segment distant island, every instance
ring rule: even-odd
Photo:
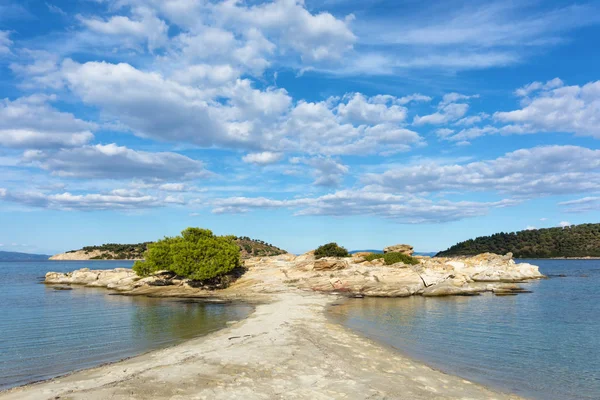
[[[487,252],[498,254],[505,254],[511,252],[517,258],[575,258],[600,257],[600,224],[582,224],[563,227],[537,229],[508,233],[501,232],[493,235],[480,237],[461,242],[444,251],[437,253],[436,257],[469,256]]]
[[[50,257],[48,255],[13,252],[0,251],[0,261],[33,261],[46,260]]]
[[[144,258],[144,254],[148,247],[152,242],[146,242],[135,244],[119,244],[111,243],[98,246],[86,246],[81,249],[68,251],[64,253],[58,254],[50,257],[50,260],[140,260]],[[233,237],[240,250],[242,258],[247,258],[259,256],[273,256],[287,253],[286,251],[264,241],[242,236],[244,237]],[[45,256],[46,260],[49,257]]]

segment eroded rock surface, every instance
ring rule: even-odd
[[[286,291],[288,287],[297,287],[309,291],[342,293],[357,296],[400,297],[415,295],[433,296],[468,295],[488,291],[516,293],[523,290],[517,285],[507,286],[506,283],[543,278],[537,266],[525,263],[516,264],[510,255],[503,256],[487,253],[472,257],[448,258],[423,258],[418,265],[406,265],[402,263],[384,265],[382,260],[365,261],[363,256],[343,258],[324,258],[316,260],[310,252],[297,257],[289,254],[270,257],[252,258],[245,261],[247,272],[232,284],[228,293],[273,293]],[[154,294],[168,296],[206,296],[210,289],[192,281],[161,272],[149,277],[141,278],[129,269],[119,268],[112,270],[91,270],[86,268],[69,273],[47,273],[45,282],[51,284],[75,284],[108,288],[131,294]]]

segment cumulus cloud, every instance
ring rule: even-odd
[[[213,213],[241,213],[256,209],[270,209],[283,208],[295,210],[297,215],[323,215],[332,216],[365,215],[375,216],[392,219],[398,222],[410,224],[417,223],[435,223],[446,222],[488,214],[490,209],[515,205],[515,201],[505,200],[494,202],[467,202],[435,201],[410,195],[396,195],[380,192],[373,192],[366,190],[344,190],[314,198],[301,198],[285,200],[275,200],[262,197],[258,198],[236,197],[217,200],[213,209]]]
[[[375,114],[358,114],[355,118],[354,124],[347,120],[348,113],[339,114],[340,105],[347,112],[347,99],[330,98],[325,101],[319,102],[310,102],[302,101],[298,102],[288,115],[274,130],[279,138],[280,147],[289,151],[328,155],[357,154],[371,154],[382,152],[389,154],[408,150],[412,147],[422,145],[424,141],[419,134],[400,125],[388,122],[389,116],[394,115],[393,100],[387,103],[372,103],[377,100],[364,98],[366,102],[386,106],[388,110],[380,109],[383,114],[377,114],[384,119],[378,119]],[[371,124],[361,123],[358,119],[371,119]]]
[[[455,121],[463,117],[467,112],[469,108],[469,105],[465,103],[458,103],[461,101],[465,101],[479,96],[477,95],[470,96],[457,93],[450,93],[445,95],[438,105],[438,111],[432,114],[422,116],[416,115],[413,120],[413,124],[418,125],[430,124],[437,125],[446,124],[450,122]]]
[[[118,37],[120,41],[130,47],[135,47],[141,42],[146,42],[150,52],[162,46],[168,41],[168,27],[166,23],[155,16],[151,9],[144,7],[136,7],[131,10],[133,14],[132,18],[120,15],[114,16],[106,20],[94,17],[88,18],[81,16],[78,17],[81,23],[91,31],[99,34]]]
[[[368,97],[357,93],[341,98],[333,97],[321,102],[298,101],[295,105],[286,90],[274,88],[259,90],[252,87],[251,80],[241,79],[215,87],[189,86],[155,73],[141,71],[128,64],[115,64],[91,62],[82,65],[68,60],[63,68],[65,78],[72,91],[88,104],[100,107],[104,112],[127,126],[138,136],[159,140],[190,143],[205,147],[240,148],[272,153],[289,152],[303,152],[326,155],[375,153],[383,143],[387,153],[409,150],[413,146],[423,144],[420,135],[397,124],[404,119],[406,111],[400,102],[423,100],[422,96],[408,99],[385,96]]]
[[[366,174],[363,178],[364,183],[378,185],[395,192],[411,192],[415,193],[443,191],[494,191],[523,196],[532,196],[588,192],[600,190],[600,151],[576,146],[544,146],[530,149],[523,149],[512,152],[496,159],[463,164],[441,165],[433,163],[423,164],[391,169],[381,174]]]
[[[172,180],[192,179],[209,175],[201,162],[176,153],[166,152],[153,153],[133,150],[126,147],[114,144],[102,145],[98,144],[69,149],[62,149],[54,151],[30,150],[24,153],[23,162],[39,167],[56,175],[66,177],[108,179]]]
[[[520,88],[515,91],[515,95],[521,97],[525,97],[534,92],[542,90],[549,90],[557,88],[564,86],[564,84],[562,80],[558,78],[553,79],[548,81],[544,83],[539,81],[533,82],[524,86]]]
[[[522,109],[506,112],[498,112],[494,113],[494,119],[500,122],[516,124],[529,131],[554,132],[560,132],[573,133],[579,135],[600,138],[600,81],[590,82],[582,86],[564,86],[558,78],[544,84],[536,82],[518,90],[517,94],[521,96],[530,96],[524,101]]]
[[[317,186],[330,187],[339,186],[343,178],[349,171],[349,167],[330,158],[322,157],[315,157],[313,158],[294,158],[290,160],[293,164],[304,164],[313,168],[313,174],[315,177],[313,184]]]
[[[567,227],[571,226],[572,224],[570,222],[566,221],[561,221],[559,224],[559,226],[564,228]]]
[[[351,30],[349,25],[353,18],[351,15],[344,19],[339,19],[327,12],[312,14],[304,7],[304,2],[296,0],[279,0],[246,7],[243,3],[231,1],[215,4],[213,9],[215,17],[221,20],[227,26],[239,30],[251,28],[257,28],[278,39],[280,46],[291,49],[299,53],[303,61],[310,62],[318,62],[340,59],[344,53],[352,50],[356,37]]]
[[[281,160],[283,156],[281,153],[267,152],[261,152],[259,153],[251,153],[243,156],[242,160],[247,163],[250,163],[260,165],[266,165],[275,163]]]
[[[373,124],[389,122],[394,123],[402,122],[406,117],[407,109],[401,106],[394,104],[395,98],[391,97],[387,98],[380,96],[368,98],[358,92],[348,96],[347,102],[338,104],[337,109],[337,114],[343,121],[347,121],[359,124],[367,123],[368,124]]]
[[[5,147],[22,148],[44,148],[80,146],[92,140],[94,136],[90,131],[96,129],[96,125],[76,118],[73,114],[58,111],[47,103],[55,98],[51,96],[35,95],[34,96],[24,97],[11,101],[7,99],[0,100],[0,145]]]

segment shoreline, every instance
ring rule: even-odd
[[[317,260],[311,252],[300,256],[286,255],[245,260],[246,272],[227,288],[212,290],[163,271],[141,279],[131,269],[93,270],[85,268],[68,273],[47,272],[44,283],[51,285],[79,285],[109,289],[113,295],[203,299],[217,301],[242,301],[255,305],[254,312],[245,319],[212,333],[169,348],[42,382],[0,392],[0,399],[52,399],[66,396],[70,399],[235,399],[270,398],[326,399],[333,398],[358,399],[370,398],[427,399],[520,399],[517,395],[504,393],[437,370],[378,343],[328,319],[327,306],[345,297],[385,297],[471,295],[490,292],[497,296],[517,295],[525,290],[514,282],[544,278],[535,265],[514,263],[511,257],[486,254],[460,259],[422,259],[418,265],[394,264],[385,266],[382,260],[365,261],[359,254],[347,259],[325,258]]]
[[[505,394],[437,370],[406,356],[396,349],[359,334],[327,318],[327,308],[341,297],[298,290],[287,291],[270,295],[272,301],[259,303],[248,317],[219,330],[170,347],[152,351],[116,362],[78,371],[45,381],[25,385],[0,392],[0,399],[32,399],[66,397],[71,399],[180,398],[232,399],[293,397],[310,399],[319,398],[362,398],[453,399],[463,398],[484,399],[521,399],[513,394]]]

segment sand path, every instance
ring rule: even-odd
[[[74,373],[70,375],[0,393],[0,400],[17,399],[83,399],[87,400],[124,399],[228,399],[411,399],[517,399],[518,397],[495,392],[457,377],[441,373],[361,336],[327,319],[323,310],[335,297],[297,290],[272,294],[270,302],[258,305],[250,317],[212,334],[166,349],[155,351],[116,363]]]

